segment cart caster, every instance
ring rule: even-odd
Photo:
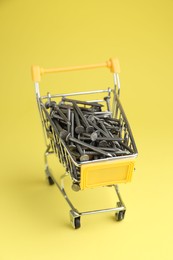
[[[77,213],[72,210],[70,212],[70,221],[72,225],[73,228],[76,229],[80,228],[81,224],[80,223],[80,217]]]
[[[50,175],[50,173],[51,173],[49,168],[47,166],[45,170],[46,175],[49,185],[53,185],[54,183],[54,181]]]
[[[49,176],[47,177],[49,185],[53,185],[54,183],[53,178],[52,180],[51,176]]]
[[[121,211],[115,213],[115,217],[116,221],[122,221],[124,219],[125,215],[125,210],[121,210]],[[117,207],[121,207],[122,206],[121,202],[117,202]]]
[[[125,211],[120,211],[115,213],[115,217],[116,221],[122,221],[123,220],[125,215]]]
[[[77,229],[80,228],[80,217],[78,217],[74,219],[74,225],[75,227],[73,228]]]

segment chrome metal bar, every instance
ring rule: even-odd
[[[118,95],[119,97],[120,93],[120,82],[119,75],[116,73],[113,74],[114,79],[114,83],[115,93],[119,94]]]
[[[89,103],[92,102],[106,102],[103,100],[88,100],[90,101],[85,101]]]
[[[111,91],[109,90],[96,90],[94,91],[78,92],[71,93],[61,94],[57,94],[51,95],[51,98],[60,97],[70,96],[81,95],[93,94],[102,93],[107,93]],[[39,98],[43,99],[47,99],[50,98],[50,94],[49,96],[45,95],[47,96],[42,96]]]
[[[118,185],[114,185],[115,190],[119,200],[121,204],[124,208],[125,210],[125,205],[121,197],[119,190]]]
[[[112,104],[112,117],[115,118],[115,91],[113,91]]]
[[[107,111],[103,112],[102,111],[98,112],[94,112],[94,115],[110,115],[113,113],[111,111]],[[87,114],[93,114],[93,112],[84,112]]]
[[[63,179],[67,176],[69,175],[65,173],[65,175],[64,173],[61,177],[61,186],[57,181],[53,176],[54,175],[50,174],[51,177],[58,188],[68,204],[72,210],[78,213],[78,211],[73,205],[69,199],[66,193],[64,188],[64,184]]]
[[[54,152],[49,152],[50,149],[50,145],[49,145],[46,150],[44,154],[44,156],[45,166],[48,167],[48,160],[47,159],[48,155],[53,153]]]
[[[42,127],[44,138],[45,143],[48,148],[47,135],[45,127],[44,119],[40,104],[40,98],[39,83],[37,82],[36,81],[34,85],[35,85],[36,98],[39,112],[41,121]]]
[[[87,215],[101,213],[109,212],[116,211],[120,211],[126,209],[122,206],[120,207],[111,208],[96,210],[83,212],[79,212],[81,216],[83,215]]]

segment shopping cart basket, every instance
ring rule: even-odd
[[[133,136],[125,113],[119,99],[120,91],[119,70],[119,64],[117,59],[111,59],[104,63],[91,65],[61,68],[47,69],[40,68],[39,66],[32,66],[32,78],[35,84],[36,98],[43,128],[46,146],[46,151],[44,155],[45,161],[45,168],[46,176],[50,185],[55,183],[70,207],[70,218],[72,226],[76,229],[80,227],[80,220],[81,216],[86,215],[104,212],[109,212],[114,211],[116,220],[120,221],[124,219],[126,208],[122,200],[119,190],[118,184],[130,182],[134,170],[135,160],[137,156],[137,150]],[[72,134],[71,130],[74,126],[74,118],[70,122],[64,135],[64,131],[58,128],[51,114],[51,108],[47,105],[54,104],[59,100],[59,104],[66,106],[65,101],[73,101],[74,99],[70,100],[69,97],[78,100],[80,95],[85,100],[85,96],[90,97],[90,101],[83,102],[85,108],[87,103],[94,104],[103,104],[104,108],[95,112],[86,109],[88,114],[102,118],[103,121],[107,119],[118,122],[119,126],[118,136],[121,140],[121,147],[124,147],[124,152],[118,156],[115,154],[107,157],[103,155],[102,157],[95,156],[90,160],[77,160],[71,149],[69,148],[67,138]],[[113,88],[109,88],[104,90],[97,90],[72,93],[52,94],[48,93],[43,96],[40,95],[39,84],[43,75],[51,73],[80,70],[86,69],[103,68],[109,68],[113,74],[114,84]],[[88,188],[105,187],[112,187],[115,189],[118,199],[116,207],[112,208],[100,209],[83,212],[78,211],[73,205],[66,193],[64,186],[64,179],[66,176],[70,176],[72,183],[72,189],[75,191],[84,190]],[[65,174],[59,177],[60,181],[59,182],[54,176],[50,170],[48,163],[48,155],[54,154],[58,157],[59,161],[65,168]],[[71,116],[69,111],[64,119],[64,125],[67,117]],[[95,151],[89,152],[97,155],[97,149],[92,146]],[[78,140],[79,144],[84,145],[82,141]],[[71,144],[75,140],[72,135]],[[95,95],[96,99],[92,100]],[[116,140],[113,144],[117,144]],[[85,150],[83,154],[85,156]]]

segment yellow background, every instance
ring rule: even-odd
[[[110,0],[67,1],[57,0],[44,1],[0,0],[0,88],[1,92],[0,111],[1,164],[0,183],[0,260],[71,259],[148,259],[173,259],[172,249],[173,217],[172,203],[173,195],[172,183],[173,179],[172,155],[173,147],[173,100],[172,68],[173,60],[173,0],[124,1]],[[120,223],[114,222],[113,213],[101,214],[83,217],[81,221],[82,227],[78,230],[73,230],[69,223],[69,209],[56,187],[49,187],[45,181],[43,160],[44,142],[36,104],[33,85],[30,74],[30,68],[33,63],[45,67],[87,64],[101,62],[115,56],[119,58],[121,66],[121,99],[132,129],[139,152],[136,168],[132,182],[125,185],[120,185],[120,190],[127,207],[126,219]],[[79,72],[45,77],[42,86],[42,91],[66,92],[100,88],[112,86],[112,75],[103,69],[90,72]],[[97,189],[75,194],[68,189],[75,201],[75,205],[80,209],[91,209],[102,206],[114,206],[115,200],[114,192],[106,188]],[[55,168],[62,174],[63,169],[57,164]]]

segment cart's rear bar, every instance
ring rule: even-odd
[[[43,100],[44,99],[54,98],[61,97],[71,96],[82,95],[92,94],[103,93],[110,93],[112,90],[113,92],[113,90],[109,88],[108,90],[96,90],[92,91],[80,92],[67,93],[63,94],[57,94],[49,95],[51,94],[44,96],[39,97]]]

